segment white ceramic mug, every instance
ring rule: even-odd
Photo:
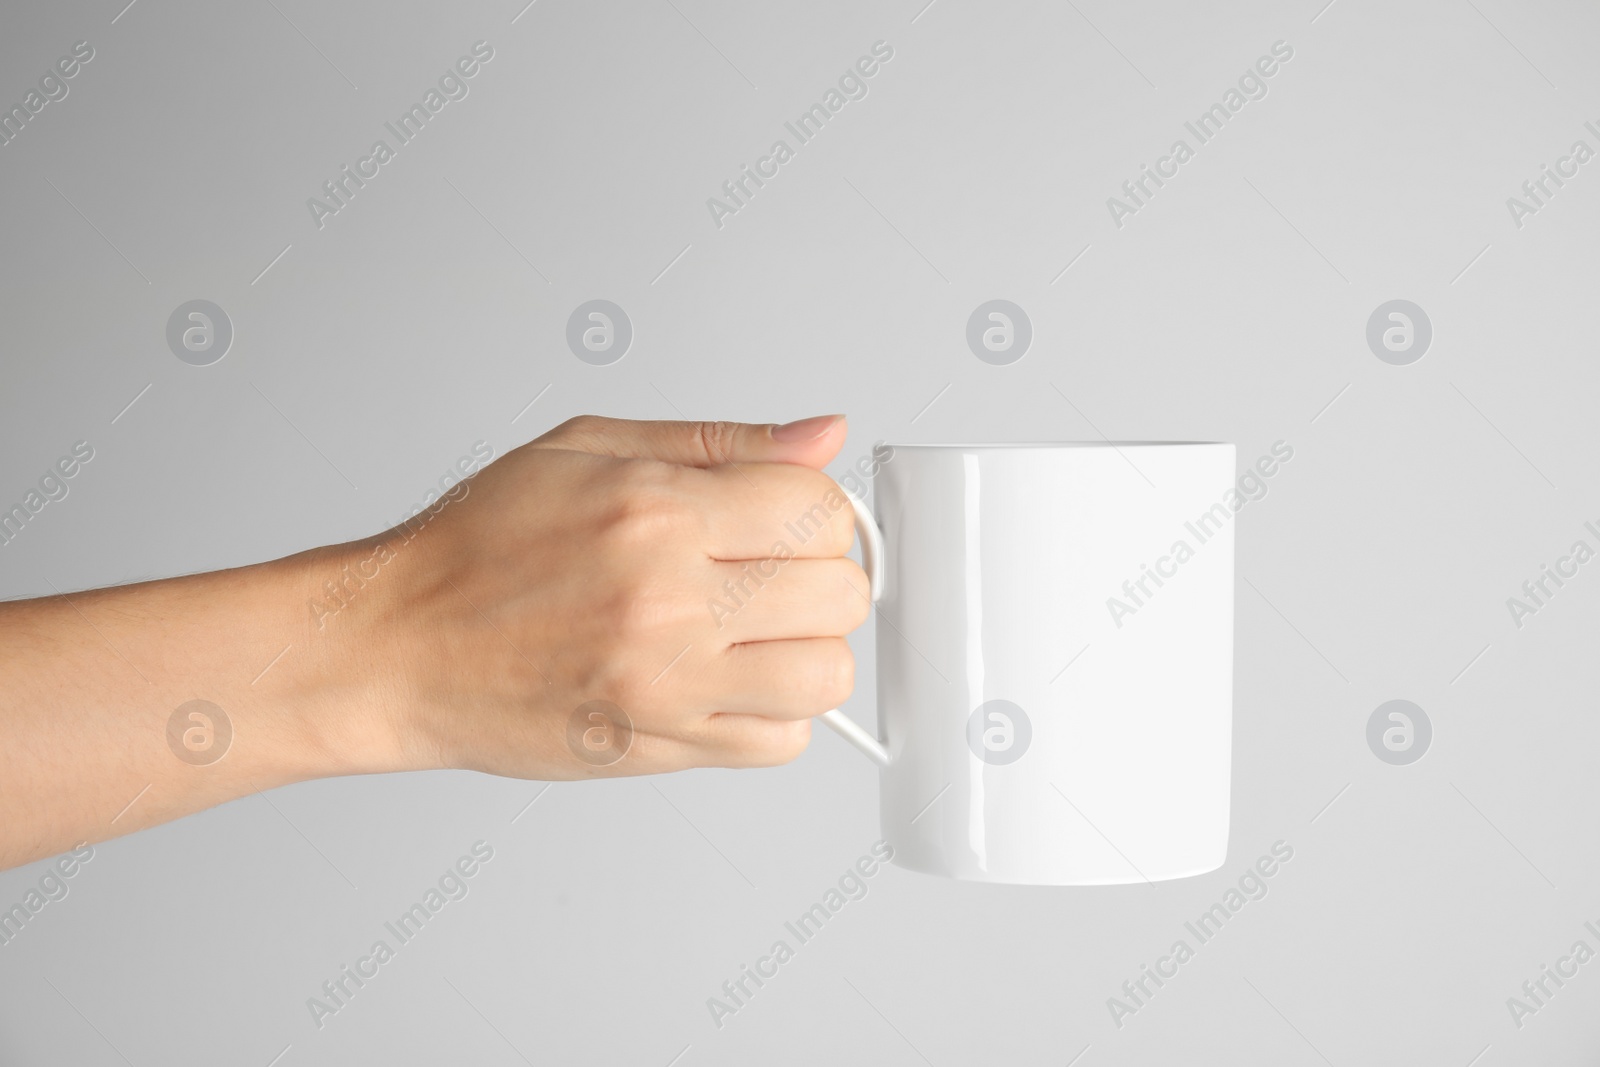
[[[879,731],[875,737],[836,709],[821,718],[880,766],[881,824],[898,866],[959,879],[1037,885],[1100,885],[1172,879],[1213,871],[1225,862],[1229,827],[1231,731],[1234,516],[1243,499],[1234,481],[1235,446],[1217,443],[1082,444],[893,446],[874,477],[878,518],[852,495],[863,558],[876,601]]]

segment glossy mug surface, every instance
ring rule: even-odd
[[[880,765],[881,824],[899,866],[959,879],[1037,885],[1105,885],[1181,878],[1214,870],[1225,861],[1229,833],[1235,515],[1243,500],[1235,484],[1234,445],[1214,443],[892,446],[875,474],[876,517],[854,498],[863,556],[876,600],[879,731],[868,732],[836,710],[822,718]]]

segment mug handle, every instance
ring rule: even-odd
[[[883,595],[884,573],[884,545],[881,531],[866,504],[853,493],[842,489],[850,501],[854,512],[855,531],[861,544],[862,566],[868,577],[871,602],[875,604]],[[848,717],[839,708],[822,713],[818,718],[879,766],[887,767],[890,763],[890,757],[883,743]]]

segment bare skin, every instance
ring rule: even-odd
[[[236,569],[0,605],[0,867],[9,867],[166,821],[257,791],[318,777],[454,767],[541,781],[657,773],[699,766],[754,767],[785,763],[806,749],[813,718],[850,695],[854,664],[845,638],[870,612],[865,574],[845,555],[852,542],[851,511],[822,469],[845,443],[845,420],[829,416],[787,425],[628,422],[590,417],[574,419],[482,469],[432,511],[374,537]],[[201,718],[176,709],[196,699],[221,707],[226,724],[200,704]],[[750,560],[769,578],[752,584]]]

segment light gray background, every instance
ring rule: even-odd
[[[0,99],[9,107],[78,39],[97,56],[1,155],[0,503],[13,504],[75,439],[88,438],[97,457],[0,557],[0,593],[23,596],[252,562],[390,526],[478,438],[504,451],[573,414],[774,420],[848,410],[851,460],[877,440],[1197,439],[1237,441],[1241,464],[1288,440],[1296,455],[1239,518],[1234,816],[1229,862],[1215,875],[1150,888],[1016,889],[956,884],[890,868],[720,1031],[704,1004],[876,840],[874,773],[828,732],[788,768],[554,786],[527,810],[539,784],[449,773],[328,781],[282,790],[104,845],[57,902],[0,952],[0,1061],[25,1064],[667,1063],[1430,1064],[1588,1063],[1600,1048],[1600,963],[1591,963],[1518,1031],[1504,1002],[1599,920],[1593,563],[1519,631],[1504,603],[1597,520],[1593,234],[1600,211],[1600,162],[1591,163],[1519,230],[1504,202],[1600,118],[1599,10],[1577,2],[997,3],[466,2],[344,5],[100,0],[0,15]],[[497,850],[472,887],[319,1031],[305,1002],[480,837]],[[496,50],[470,89],[319,232],[304,204],[480,38]],[[704,203],[881,38],[896,49],[869,89],[719,231]],[[1272,885],[1119,1031],[1105,1003],[1279,838],[1296,850]],[[1280,38],[1296,51],[1257,99],[1120,230],[1104,203]],[[168,313],[194,297],[221,304],[237,331],[227,358],[201,369],[176,360],[163,341]],[[637,334],[621,363],[589,367],[565,350],[566,316],[591,297],[624,306]],[[1033,349],[1011,367],[980,363],[965,346],[966,316],[992,297],[1015,301],[1032,317]],[[1380,363],[1363,339],[1369,313],[1392,298],[1415,300],[1433,320],[1433,348],[1410,367]],[[1408,768],[1381,764],[1363,738],[1373,708],[1401,696],[1428,710],[1433,750]],[[854,717],[872,716],[871,628],[863,629]],[[17,902],[41,869],[0,874],[0,907]]]

